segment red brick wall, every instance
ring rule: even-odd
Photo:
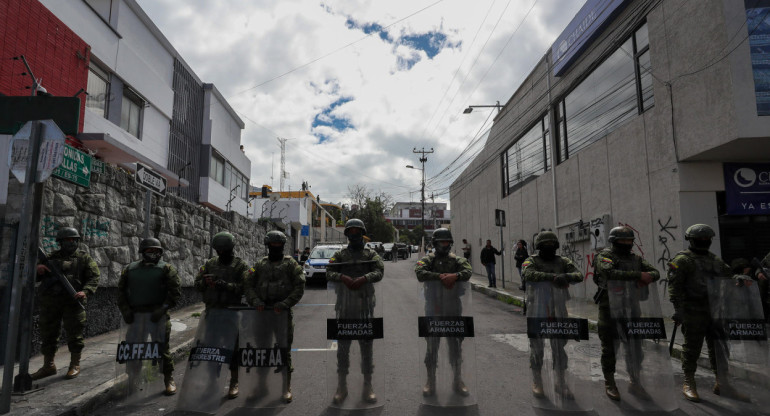
[[[11,59],[23,54],[36,78],[42,79],[41,84],[51,94],[57,96],[71,96],[87,86],[88,64],[90,57],[90,47],[37,0],[0,0],[0,58],[0,93],[11,96],[30,96],[31,92],[32,81],[29,75],[20,75],[26,71],[23,61]],[[83,113],[85,109],[85,95],[81,93],[81,113],[79,131],[83,131]]]

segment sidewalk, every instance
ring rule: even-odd
[[[498,288],[492,288],[488,287],[488,280],[485,275],[474,273],[470,280],[473,290],[487,296],[495,298],[501,301],[521,307],[524,305],[524,291],[520,290],[518,282],[505,282],[505,289],[502,288],[502,282],[498,279]],[[759,371],[735,361],[730,361],[730,373],[735,377],[750,381],[759,382],[765,380],[766,376]],[[598,311],[598,306],[594,307],[589,307],[586,313],[590,332],[596,333],[597,329]],[[678,361],[681,359],[683,338],[680,327],[677,333],[672,354],[672,358]],[[708,353],[705,341],[700,357],[698,361],[698,366],[711,373],[711,366],[708,357]],[[669,318],[665,318],[665,324],[667,329],[673,328],[673,322]],[[660,342],[669,342],[670,340]]]
[[[57,375],[33,382],[33,392],[23,395],[12,395],[10,415],[77,415],[86,413],[117,394],[115,361],[119,332],[115,330],[98,336],[87,338],[81,361],[81,374],[75,379],[66,381],[63,377],[68,368],[70,355],[65,345],[59,348],[55,360]],[[176,362],[186,358],[187,353],[191,347],[198,324],[199,315],[205,306],[201,303],[170,312],[172,329],[170,341],[172,354]],[[42,366],[43,360],[42,354],[31,358],[29,366],[30,374]]]

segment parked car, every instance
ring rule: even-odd
[[[331,257],[338,251],[345,247],[342,245],[318,245],[313,248],[308,259],[303,265],[306,281],[326,281],[326,268]]]
[[[393,245],[396,244],[397,248],[398,256],[399,259],[406,259],[410,257],[408,246],[404,243],[384,243],[383,246],[384,249],[383,260],[392,260],[392,253]]]

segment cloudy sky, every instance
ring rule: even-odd
[[[286,169],[289,174],[284,190],[297,190],[305,180],[324,201],[344,202],[350,185],[358,184],[390,194],[398,201],[419,201],[421,171],[405,168],[405,164],[421,167],[414,149],[434,149],[425,166],[427,195],[436,194],[436,201],[448,201],[448,186],[482,143],[495,109],[477,109],[467,115],[462,112],[469,105],[505,103],[582,5],[585,0],[310,0],[137,0],[141,6],[203,81],[214,83],[246,124],[241,138],[252,164],[251,185],[271,184],[276,191],[280,184],[280,150],[277,137],[287,138]]]

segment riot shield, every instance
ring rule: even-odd
[[[211,308],[205,310],[201,317],[190,354],[183,383],[180,390],[177,409],[187,414],[215,414],[225,398],[225,387],[230,377],[230,366],[234,351],[237,345],[239,311],[227,309]]]
[[[770,387],[767,336],[763,310],[757,283],[751,281],[727,279],[713,279],[708,282],[709,303],[713,324],[714,350],[716,357],[716,377],[720,387],[720,395],[729,398],[735,398],[730,391],[733,387],[756,403],[766,395]],[[749,385],[735,383],[741,374],[752,381]]]
[[[376,298],[378,283],[367,283],[355,290],[350,289],[341,282],[328,282],[327,291],[329,302],[336,305],[327,317],[327,339],[331,341],[332,348],[327,352],[327,368],[326,373],[328,402],[331,407],[343,409],[363,409],[383,406],[385,402],[383,373],[382,369],[385,364],[385,356],[382,343],[376,340],[383,338],[383,324],[381,300]]]
[[[289,325],[289,311],[285,310],[278,313],[271,309],[260,311],[253,309],[241,310],[239,329],[239,349],[236,355],[239,368],[239,379],[240,395],[238,399],[237,407],[246,409],[265,408],[276,408],[286,406],[281,397],[288,386],[290,365],[288,337]]]
[[[678,408],[676,401],[672,367],[668,350],[667,335],[663,319],[657,282],[639,288],[637,281],[626,281],[610,280],[607,285],[611,316],[613,323],[613,336],[616,361],[616,383],[622,396],[621,406],[646,411],[672,411]]]
[[[127,324],[121,320],[120,337],[116,354],[116,379],[121,387],[121,394],[126,398],[122,403],[132,403],[152,395],[159,395],[164,391],[163,366],[162,354],[167,346],[165,335],[166,331],[167,317],[165,316],[157,322],[152,322],[150,313],[135,313],[133,323]]]
[[[447,288],[439,281],[428,281],[422,283],[420,315],[418,317],[419,336],[426,341],[419,342],[420,348],[419,358],[423,361],[419,364],[421,379],[425,382],[422,392],[422,404],[430,406],[448,407],[469,406],[476,404],[475,343],[472,310],[472,290],[469,282],[455,282],[451,288]]]
[[[591,356],[585,353],[587,345],[588,335],[588,322],[585,318],[583,303],[570,295],[570,287],[557,287],[551,282],[527,282],[527,332],[530,348],[530,366],[532,373],[533,396],[532,403],[534,408],[573,411],[589,411],[593,409],[590,391]]]

